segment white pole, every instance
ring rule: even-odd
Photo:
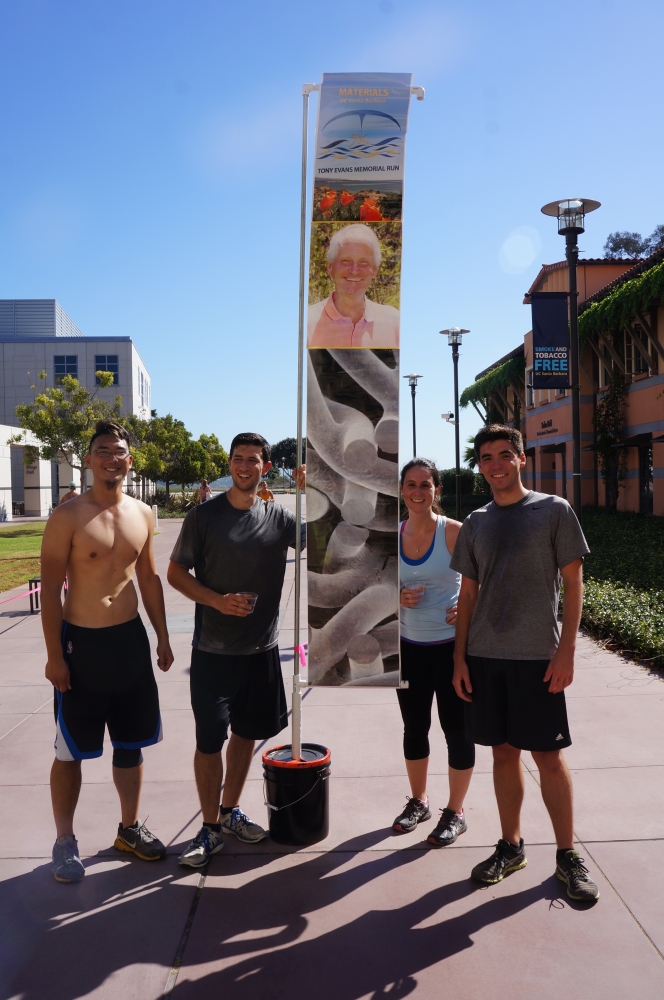
[[[305,300],[307,205],[308,104],[310,92],[321,89],[317,84],[304,84],[302,89],[303,105],[300,248],[299,305],[297,415],[297,467],[302,466],[303,454],[302,432],[303,428],[303,373]],[[301,760],[302,725],[301,720],[301,677],[300,670],[301,658],[300,625],[301,563],[301,538],[300,533],[301,511],[301,492],[296,482],[296,529],[294,597],[295,602],[294,617],[294,644],[292,710],[292,760]]]
[[[152,505],[152,509],[154,520],[154,525],[155,531],[158,527],[158,507],[156,504]]]

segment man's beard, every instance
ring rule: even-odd
[[[233,485],[241,491],[245,492],[249,492],[257,487],[258,481],[255,482],[245,481],[233,478]]]

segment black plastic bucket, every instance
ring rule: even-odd
[[[327,837],[329,830],[329,784],[331,753],[327,747],[313,743],[303,743],[301,749],[301,760],[293,761],[291,745],[278,746],[266,751],[262,756],[266,805],[268,810],[270,837],[277,843],[295,846],[304,846],[316,843]]]

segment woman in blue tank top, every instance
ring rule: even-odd
[[[441,491],[440,475],[430,460],[416,458],[405,465],[401,475],[401,493],[410,516],[400,524],[400,621],[402,678],[410,686],[397,690],[404,726],[404,751],[411,793],[404,811],[394,820],[393,829],[398,832],[410,832],[421,822],[431,818],[426,788],[429,758],[429,734],[434,693],[436,697],[438,714],[448,747],[449,781],[449,800],[427,842],[439,846],[451,845],[467,829],[463,807],[475,760],[475,747],[465,736],[463,703],[452,686],[456,606],[461,582],[459,574],[450,569],[450,559],[461,524],[439,514],[437,501]]]

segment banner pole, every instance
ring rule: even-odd
[[[308,127],[308,114],[309,94],[313,91],[321,89],[317,84],[304,84],[302,89],[303,103],[300,246],[298,354],[297,421],[296,468],[301,467],[303,460],[303,380],[305,297],[307,181]],[[304,660],[300,638],[301,560],[301,532],[300,528],[302,503],[301,491],[296,480],[296,539],[295,543],[294,620],[293,680],[292,699],[292,733],[291,740],[293,760],[301,760],[301,665]]]

